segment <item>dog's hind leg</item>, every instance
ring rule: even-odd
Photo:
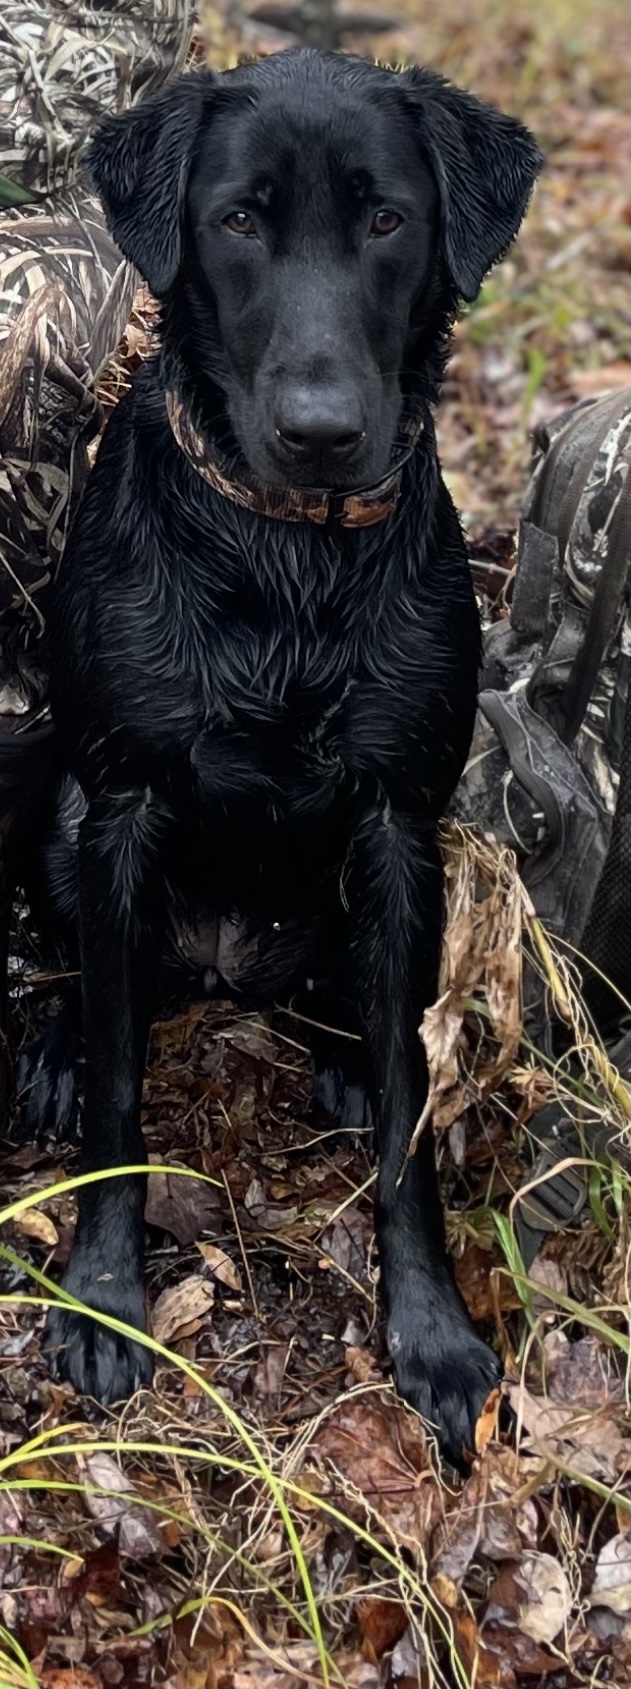
[[[57,988],[62,1003],[57,1012],[39,1026],[36,1035],[26,1042],[17,1059],[16,1076],[24,1136],[67,1138],[75,1125],[77,1113],[76,1071],[82,1039],[82,1012],[79,973],[78,830],[86,805],[77,783],[67,778],[39,813],[37,825],[30,828],[21,854],[19,880],[47,960],[60,976]]]
[[[30,1139],[52,1136],[62,1141],[71,1136],[76,1123],[78,1107],[76,1072],[80,1054],[82,1033],[81,991],[79,979],[72,979],[64,986],[61,1004],[56,1013],[42,1025],[38,1033],[25,1044],[16,1061],[16,1086],[21,1109],[23,1135]]]
[[[301,1033],[312,1054],[314,1066],[313,1101],[316,1109],[323,1112],[341,1133],[361,1138],[367,1151],[372,1147],[372,1117],[367,1092],[366,1058],[356,1006],[348,993],[348,980],[333,966],[330,979],[316,984],[293,998],[291,1007]]]
[[[442,917],[442,868],[432,832],[413,832],[410,822],[382,807],[365,816],[355,835],[351,870],[346,883],[350,903],[359,1006],[368,1059],[370,1094],[375,1120],[380,1165],[376,1201],[376,1225],[389,1346],[399,1392],[435,1426],[443,1449],[458,1463],[466,1449],[472,1449],[476,1418],[501,1369],[496,1358],[474,1331],[454,1280],[447,1252],[431,1127],[428,1122],[413,1156],[408,1156],[409,1143],[426,1101],[427,1075],[418,1029],[425,1009],[436,996]]]
[[[167,818],[152,794],[133,792],[92,804],[81,829],[79,843],[79,887],[86,1054],[86,1069],[81,1168],[86,1173],[144,1164],[146,1159],[139,1117],[147,1042],[164,927],[164,887],[159,854]],[[81,1189],[75,1242],[63,1285],[72,1295],[92,1308],[141,1331],[145,1329],[143,1253],[145,1176],[125,1175],[91,1183]],[[76,1389],[106,1403],[123,1399],[152,1377],[150,1350],[88,1316],[57,1308],[49,1314],[46,1345],[58,1372],[70,1378]]]

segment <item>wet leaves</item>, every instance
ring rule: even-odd
[[[572,1594],[568,1578],[560,1562],[550,1554],[528,1551],[515,1563],[508,1563],[501,1568],[490,1590],[486,1619],[502,1626],[514,1626],[537,1644],[554,1642],[564,1629],[572,1610]]]
[[[172,1234],[183,1248],[195,1242],[204,1230],[215,1227],[221,1203],[217,1189],[205,1180],[196,1180],[186,1176],[178,1177],[177,1172],[161,1173],[157,1162],[157,1170],[149,1176],[145,1218],[147,1224]]]
[[[210,1281],[197,1275],[191,1275],[161,1294],[154,1307],[152,1317],[152,1331],[156,1340],[165,1345],[196,1333],[200,1328],[202,1321],[212,1309],[215,1297],[214,1286]]]
[[[613,1485],[631,1463],[631,1442],[618,1423],[603,1409],[598,1415],[578,1405],[574,1407],[558,1405],[546,1397],[535,1398],[522,1384],[508,1387],[508,1395],[512,1406],[526,1433],[525,1446],[529,1445],[540,1454],[556,1459],[578,1475],[600,1479]]]
[[[78,1466],[85,1483],[85,1500],[88,1511],[96,1521],[101,1531],[108,1535],[116,1535],[120,1553],[136,1559],[161,1552],[163,1539],[155,1522],[150,1508],[134,1504],[134,1486],[107,1452],[98,1451],[85,1457],[78,1456]]]
[[[383,1405],[371,1397],[343,1402],[327,1417],[309,1446],[301,1481],[308,1490],[315,1479],[316,1492],[335,1497],[337,1506],[342,1500],[349,1517],[384,1524],[417,1555],[425,1546],[443,1507],[429,1456],[427,1439],[420,1420],[389,1395]]]
[[[620,1615],[627,1615],[631,1610],[631,1538],[618,1534],[603,1545],[598,1556],[594,1581],[590,1595],[590,1601],[593,1606],[603,1606]]]
[[[224,1250],[215,1245],[197,1242],[197,1247],[205,1263],[217,1281],[238,1294],[242,1289],[242,1278],[231,1258]]]
[[[508,855],[485,849],[483,842],[458,837],[446,850],[447,918],[437,1001],[424,1015],[421,1031],[429,1069],[432,1120],[437,1127],[451,1126],[462,1114],[469,1100],[481,1100],[499,1081],[515,1058],[521,1037],[522,923],[522,894]],[[467,1074],[463,1026],[466,1009],[478,997],[483,1015],[489,1021],[495,1039],[488,1052],[478,1048],[474,1072]]]

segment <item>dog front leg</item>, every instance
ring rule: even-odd
[[[500,1370],[495,1356],[475,1333],[454,1279],[447,1252],[431,1125],[427,1125],[414,1156],[408,1158],[408,1146],[427,1097],[427,1070],[418,1031],[423,1012],[436,997],[442,921],[442,869],[433,831],[415,831],[410,823],[384,806],[365,817],[354,840],[349,889],[358,998],[368,1063],[371,1102],[376,1126],[379,1167],[376,1206],[376,1228],[390,1352],[400,1393],[436,1427],[443,1450],[457,1463],[472,1445],[476,1418]]]
[[[162,819],[150,795],[132,792],[91,806],[80,830],[78,861],[82,980],[86,1050],[86,1066],[81,1171],[87,1173],[146,1162],[140,1121],[141,1095],[155,980],[162,945],[164,897],[159,855]],[[146,1330],[143,1259],[145,1178],[126,1175],[81,1187],[76,1235],[63,1287],[79,1300],[137,1329]],[[59,1308],[50,1310],[47,1326],[47,1346],[57,1373],[70,1379],[76,1389],[105,1403],[125,1399],[153,1376],[150,1350],[87,1316]]]

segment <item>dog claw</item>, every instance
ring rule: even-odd
[[[103,1282],[86,1287],[84,1275],[79,1285],[74,1274],[65,1276],[64,1288],[95,1309],[95,1317],[58,1305],[51,1308],[47,1316],[44,1347],[51,1370],[56,1378],[69,1381],[79,1395],[89,1396],[105,1407],[129,1399],[139,1388],[150,1386],[153,1376],[153,1356],[148,1348],[99,1321],[99,1313],[106,1314],[135,1329],[139,1334],[147,1330],[142,1286],[115,1293],[111,1280],[106,1289]]]
[[[406,1402],[416,1410],[435,1433],[441,1452],[450,1463],[461,1469],[475,1449],[475,1430],[478,1419],[490,1392],[500,1381],[503,1369],[498,1358],[472,1328],[465,1310],[439,1293],[443,1306],[439,1315],[425,1288],[424,1297],[430,1305],[425,1318],[420,1319],[417,1302],[413,1326],[409,1313],[416,1305],[409,1301],[400,1320],[393,1309],[388,1325],[388,1343],[398,1392]]]

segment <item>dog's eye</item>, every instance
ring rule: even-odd
[[[255,235],[256,231],[253,219],[245,210],[235,210],[228,215],[223,219],[224,225],[234,233],[247,236]]]
[[[404,219],[395,211],[388,208],[383,208],[376,212],[373,218],[370,231],[371,235],[381,237],[394,233]]]

